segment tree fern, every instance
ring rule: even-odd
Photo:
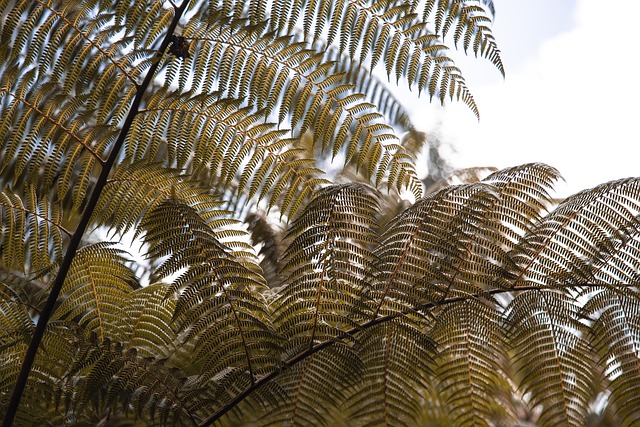
[[[582,425],[597,417],[622,425],[638,424],[638,283],[640,187],[635,177],[606,183],[556,203],[551,192],[559,173],[545,164],[528,164],[493,172],[486,178],[460,185],[443,185],[425,195],[415,160],[423,149],[433,150],[394,93],[394,82],[435,99],[462,101],[478,116],[475,100],[449,53],[449,44],[489,60],[504,74],[504,67],[489,24],[495,13],[492,1],[219,0],[106,2],[99,0],[0,0],[0,221],[0,405],[7,424],[140,425],[513,425],[526,416],[540,425]]]

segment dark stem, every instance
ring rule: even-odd
[[[353,336],[362,331],[375,326],[398,318],[408,314],[422,311],[449,304],[460,302],[471,299],[477,299],[489,296],[512,292],[519,292],[531,290],[541,290],[558,289],[556,288],[546,288],[538,286],[520,286],[508,289],[495,289],[480,293],[461,296],[451,298],[441,301],[426,303],[408,310],[384,316],[377,317],[363,324],[344,332],[341,336],[329,341],[325,341],[316,345],[286,361],[280,368],[261,378],[238,395],[232,400],[219,410],[201,423],[198,427],[206,427],[211,425],[218,420],[263,385],[277,377],[282,373],[303,360],[324,349],[349,336]],[[584,284],[573,284],[567,285],[568,287],[603,286],[602,284],[596,284],[586,283]]]
[[[159,65],[160,60],[170,43],[176,27],[190,0],[184,0],[180,6],[175,9],[175,14],[171,23],[156,55],[157,60],[153,62],[147,72],[143,81],[137,88],[136,95],[121,130],[108,158],[104,164],[86,207],[82,215],[63,258],[44,307],[40,314],[36,327],[23,361],[3,422],[3,426],[8,427],[13,425],[14,419],[40,344],[47,325],[54,310],[55,305],[71,265],[101,194],[103,190],[123,144],[137,114],[145,92],[152,80]]]

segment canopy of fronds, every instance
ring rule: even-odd
[[[460,100],[478,115],[474,100],[448,53],[447,43],[486,59],[505,72],[489,25],[494,14],[492,1],[309,0],[199,1],[0,0],[0,414],[19,425],[512,425],[526,421],[555,426],[640,425],[640,300],[637,287],[640,261],[640,180],[632,178],[606,183],[558,202],[549,195],[560,174],[545,164],[529,164],[498,171],[477,182],[441,188],[426,195],[414,161],[425,143],[388,85],[375,76],[381,73],[433,100]],[[144,257],[139,260],[117,243],[133,241]],[[410,192],[415,203],[398,203],[398,192]],[[283,230],[274,225],[270,213],[283,219]]]

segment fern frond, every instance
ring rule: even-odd
[[[34,422],[42,424],[53,423],[62,418],[56,407],[56,403],[60,402],[62,378],[73,362],[73,356],[76,346],[78,329],[68,324],[50,324],[43,340],[42,350],[37,357],[27,383],[25,396],[16,415],[16,424],[27,425]],[[0,366],[0,384],[3,395],[8,396],[16,381],[22,361],[26,352],[28,342],[18,342],[4,352],[0,352],[3,362]],[[31,325],[31,333],[35,328],[35,324]],[[4,397],[1,402],[5,404]]]
[[[127,149],[130,158],[158,157],[158,153],[168,157],[168,163],[192,169],[194,174],[207,176],[210,185],[222,188],[237,180],[236,194],[228,194],[232,200],[238,200],[245,190],[247,198],[267,199],[270,207],[279,202],[281,212],[292,216],[316,190],[328,181],[321,177],[322,171],[314,167],[314,161],[303,157],[302,151],[291,147],[296,140],[285,137],[288,132],[275,129],[275,125],[262,123],[262,114],[251,113],[247,108],[240,108],[235,100],[224,101],[208,95],[192,97],[184,96],[168,96],[162,90],[159,96],[152,98],[144,112],[134,124]]]
[[[522,241],[515,250],[512,257],[519,266],[521,272],[515,285],[525,284],[534,284],[542,286],[551,286],[569,283],[589,283],[599,279],[606,283],[613,283],[617,281],[616,273],[608,273],[610,267],[605,266],[611,259],[615,259],[615,254],[629,239],[629,233],[638,228],[637,212],[640,211],[640,179],[630,178],[606,183],[589,190],[585,190],[566,199],[554,210],[540,221],[533,230],[523,237]],[[618,259],[613,265],[620,265],[623,260]]]
[[[486,58],[499,70],[503,77],[505,76],[505,70],[497,44],[490,27],[491,19],[484,14],[484,10],[475,10],[471,7],[466,7],[461,12],[458,25],[461,33],[463,28],[466,26],[464,30],[464,46],[465,52],[472,42],[472,47],[475,54]],[[464,26],[459,23],[464,21]]]
[[[59,199],[64,199],[68,192],[73,189],[77,207],[84,198],[87,190],[86,185],[87,175],[95,172],[95,167],[103,162],[102,157],[108,141],[98,139],[96,143],[90,142],[98,135],[109,135],[109,130],[88,127],[85,131],[79,129],[86,116],[86,97],[71,98],[61,94],[58,88],[49,84],[34,86],[29,75],[25,75],[14,90],[7,88],[0,88],[0,95],[10,97],[7,113],[0,121],[0,131],[4,140],[3,149],[3,160],[0,166],[1,173],[5,176],[9,173],[14,186],[21,182],[25,182],[37,188],[39,193],[44,194],[50,193],[52,187],[57,190]],[[33,100],[24,97],[31,91],[36,92]],[[43,100],[46,96],[46,105]]]
[[[75,346],[74,360],[67,366],[67,372],[61,385],[62,397],[67,414],[75,414],[79,419],[94,420],[107,417],[109,413],[124,405],[124,411],[120,412],[154,425],[181,424],[188,421],[192,424],[196,422],[188,407],[188,402],[181,393],[186,380],[179,377],[180,372],[166,365],[163,360],[139,357],[135,349],[126,349],[119,343],[108,340],[99,341],[92,337],[79,339]],[[162,396],[163,404],[158,404],[156,398]]]
[[[27,19],[14,27],[5,26],[5,39],[14,41],[8,59],[14,61],[23,56],[27,62],[36,65],[39,78],[42,82],[49,81],[59,85],[67,96],[87,94],[87,109],[96,113],[95,119],[102,124],[115,117],[122,119],[135,92],[138,77],[149,65],[149,61],[154,54],[147,46],[134,45],[134,52],[126,52],[132,41],[128,31],[147,31],[153,41],[157,39],[149,25],[136,25],[128,28],[113,24],[114,12],[111,8],[91,2],[82,4],[78,2],[68,2],[59,5],[39,0],[31,10],[25,8],[26,1],[14,9],[17,18],[22,13],[28,13]],[[166,28],[166,14],[173,12],[166,8],[164,20],[160,11],[162,2],[155,2],[154,7],[141,9],[147,14],[147,22],[158,26],[155,30]],[[134,8],[128,10],[135,19]],[[34,25],[39,26],[36,32]],[[34,30],[37,36],[33,39]]]
[[[505,246],[507,251],[513,248],[524,234],[531,231],[551,205],[551,191],[555,182],[561,178],[560,173],[554,168],[542,163],[531,163],[503,169],[495,172],[486,177],[483,182],[491,185],[501,195],[491,217],[491,226],[496,237],[501,236],[501,243]]]
[[[26,55],[28,62],[39,62],[43,64],[57,64],[52,69],[52,74],[58,76],[64,74],[70,64],[57,62],[57,54],[67,59],[73,56],[77,61],[71,71],[72,75],[89,75],[98,69],[97,65],[102,59],[106,60],[116,67],[117,71],[133,83],[135,83],[134,77],[124,64],[118,62],[114,56],[115,49],[102,47],[107,41],[114,42],[112,37],[119,29],[106,24],[113,15],[102,10],[98,19],[90,20],[88,16],[92,11],[93,7],[86,4],[81,7],[72,3],[58,9],[49,2],[37,0],[38,7],[47,15],[47,20],[40,25],[45,29],[54,29],[50,32],[39,30],[38,35],[42,37],[48,35],[51,40],[34,40],[29,45]],[[67,43],[64,49],[61,53],[56,52],[59,42],[66,39]],[[83,72],[78,65],[87,63],[92,64]],[[93,54],[92,61],[87,61],[84,55]],[[87,26],[83,28],[78,25],[79,22],[88,22]],[[29,28],[20,28],[20,34],[24,34]],[[36,52],[37,48],[44,48],[42,53]],[[39,13],[34,10],[29,13]],[[111,73],[107,70],[107,75]]]
[[[125,264],[129,261],[125,256],[125,252],[112,247],[110,243],[100,243],[87,246],[78,251],[73,263],[67,280],[62,289],[62,302],[54,314],[53,319],[67,319],[76,322],[88,331],[93,332],[102,340],[107,338],[121,340],[122,336],[121,325],[122,318],[126,316],[122,302],[128,300],[128,295],[132,290],[132,284],[136,282],[133,273]]]
[[[145,217],[142,226],[146,229],[145,240],[150,245],[149,256],[159,258],[168,255],[168,259],[160,266],[156,274],[160,278],[176,273],[181,273],[166,290],[166,297],[176,297],[174,316],[178,330],[186,332],[184,339],[195,344],[194,362],[199,366],[201,375],[209,379],[233,367],[247,372],[252,383],[261,376],[269,372],[276,364],[275,351],[278,347],[276,339],[268,318],[264,298],[258,290],[263,286],[261,276],[255,272],[259,268],[241,252],[237,254],[221,243],[213,229],[190,207],[175,201],[170,200],[161,204]]]
[[[491,270],[500,270],[500,266],[486,258],[483,266],[475,263],[483,257],[477,256],[467,266],[465,261],[473,252],[477,242],[480,247],[482,235],[474,231],[485,222],[498,196],[490,185],[480,183],[447,188],[436,194],[431,194],[417,202],[393,220],[382,237],[382,242],[375,252],[381,263],[377,267],[378,274],[371,290],[374,303],[374,316],[396,311],[403,311],[442,299],[458,292],[476,294],[481,292],[481,281],[475,281],[472,274],[466,275],[465,270],[472,267],[485,275],[498,276]]]
[[[532,229],[551,202],[549,192],[554,182],[559,178],[559,174],[555,169],[543,164],[535,163],[505,169],[495,172],[482,181],[482,185],[489,185],[483,190],[474,194],[465,202],[467,206],[457,214],[452,223],[455,238],[462,243],[462,247],[450,273],[446,273],[449,288],[474,294],[483,289],[499,287],[504,288],[509,286],[518,273],[518,268],[510,253],[527,231]]]
[[[0,313],[3,313],[0,317],[0,354],[5,355],[8,360],[13,358],[9,355],[16,352],[15,348],[19,349],[18,354],[26,348],[26,345],[34,327],[34,323],[29,314],[28,308],[20,295],[7,284],[0,282]],[[0,390],[5,390],[6,384],[1,384]],[[5,379],[6,375],[0,373],[0,378]]]
[[[382,115],[376,111],[373,104],[356,99],[352,96],[344,99],[335,99],[335,111],[325,110],[326,114],[337,114],[345,117],[343,123],[337,123],[329,118],[319,117],[319,125],[326,123],[331,123],[330,129],[338,134],[332,139],[334,145],[333,150],[334,157],[345,146],[345,162],[352,161],[355,165],[356,171],[364,169],[367,177],[373,180],[377,187],[383,180],[387,181],[387,189],[396,189],[407,188],[417,197],[422,196],[422,187],[411,161],[411,157],[406,153],[399,140],[390,126],[381,122]]]
[[[531,405],[540,407],[541,413],[540,423],[545,425],[564,426],[584,426],[591,394],[591,386],[593,379],[593,360],[585,336],[585,327],[580,322],[577,315],[579,307],[574,299],[559,291],[546,290],[524,291],[515,296],[507,308],[507,324],[510,332],[509,339],[511,347],[515,352],[515,362],[518,369],[517,375],[519,386],[523,393],[531,393]]]
[[[175,300],[166,297],[166,284],[153,284],[136,290],[129,295],[120,327],[124,332],[125,341],[129,349],[134,348],[138,351],[139,356],[144,357],[167,358],[174,353],[177,341],[176,334],[172,325],[172,320],[175,307]]]
[[[339,415],[339,403],[346,400],[346,392],[349,388],[360,382],[363,365],[357,353],[349,345],[338,343],[324,351],[308,358],[280,375],[277,381],[278,387],[285,393],[284,400],[274,407],[268,407],[267,412],[260,415],[260,424],[266,426],[291,425],[309,426],[326,425],[332,424]],[[341,378],[340,384],[334,383],[333,378]]]
[[[59,204],[51,202],[48,197],[38,197],[33,187],[27,186],[24,190],[25,199],[12,192],[0,192],[0,219],[2,223],[2,233],[0,237],[0,251],[2,255],[2,264],[8,268],[16,268],[29,273],[37,273],[50,268],[62,255],[63,241],[71,235],[62,225],[63,218]]]
[[[640,367],[638,363],[640,344],[640,297],[635,288],[631,293],[621,292],[613,287],[601,287],[590,293],[588,302],[583,306],[583,312],[586,317],[594,321],[589,337],[599,357],[599,364],[605,368],[604,375],[610,382],[609,390],[611,391],[610,404],[615,410],[624,425],[633,425],[640,422],[640,418],[637,409],[640,404]]]
[[[361,382],[352,388],[353,392],[345,404],[345,410],[349,416],[349,420],[357,424],[370,426],[377,425],[410,426],[414,424],[420,410],[422,397],[426,390],[433,388],[430,384],[434,360],[436,343],[424,332],[426,324],[422,318],[415,316],[406,316],[399,319],[388,322],[366,330],[358,338],[360,356],[365,367]]]
[[[366,99],[378,107],[379,111],[387,118],[389,124],[402,130],[409,131],[416,128],[410,119],[410,114],[396,96],[393,89],[388,87],[385,83],[376,77],[367,67],[356,61],[352,60],[343,54],[333,59],[336,63],[336,71],[346,74],[349,82],[354,85],[353,90],[354,94],[364,95]],[[331,54],[332,50],[330,48],[327,53]],[[410,76],[409,81],[414,81]],[[411,153],[417,155],[416,151]]]
[[[402,149],[396,145],[385,143],[385,133],[393,134],[390,128],[380,123],[380,116],[366,114],[361,108],[372,109],[373,105],[344,105],[344,76],[340,73],[330,73],[334,67],[333,62],[327,60],[322,53],[318,54],[308,49],[305,43],[289,43],[290,37],[275,38],[271,33],[254,35],[255,27],[239,40],[239,46],[229,42],[231,28],[223,27],[218,28],[195,27],[186,29],[185,33],[191,36],[194,40],[203,42],[196,55],[199,59],[190,65],[176,64],[174,69],[169,69],[168,76],[176,75],[179,84],[187,85],[187,76],[196,75],[191,91],[199,88],[212,89],[215,79],[220,79],[218,88],[224,95],[243,97],[246,92],[252,94],[248,101],[249,105],[268,117],[281,99],[279,118],[281,122],[290,111],[292,127],[301,135],[312,126],[316,140],[321,141],[324,148],[334,139],[335,133],[341,128],[341,138],[332,143],[334,155],[344,144],[352,122],[362,127],[353,138],[352,156],[361,137],[371,139],[359,149],[359,165],[368,163],[369,176],[374,176],[374,169],[380,169],[378,176],[390,169],[390,174],[399,178],[388,183],[389,188],[406,186],[419,195],[420,187],[414,170],[402,157]],[[215,72],[207,74],[202,71],[210,67],[221,70],[218,77]],[[229,52],[237,60],[224,60]],[[380,159],[383,152],[386,156],[386,162]]]
[[[156,163],[139,162],[130,164],[123,164],[118,167],[115,174],[108,181],[96,208],[92,222],[108,226],[122,234],[137,226],[145,215],[166,200],[172,198],[178,199],[196,209],[208,222],[213,223],[220,220],[220,216],[228,216],[229,212],[221,208],[222,203],[217,197],[211,196],[209,188],[176,169],[167,169]],[[231,219],[227,219],[229,225],[235,222]],[[143,231],[137,229],[138,234]]]
[[[492,0],[483,1],[481,5],[474,1],[428,0],[424,6],[422,18],[425,22],[433,17],[435,21],[435,32],[444,38],[452,28],[454,33],[453,38],[456,45],[462,38],[465,52],[473,44],[473,54],[488,58],[504,77],[505,73],[504,68],[496,42],[489,25],[495,12]]]
[[[506,348],[500,313],[488,303],[472,299],[468,299],[457,303],[447,305],[442,312],[435,315],[437,320],[432,336],[439,346],[438,365],[435,377],[448,408],[450,420],[456,425],[465,426],[492,425],[494,415],[498,412],[502,402],[496,400],[496,392],[503,381],[504,375],[499,362],[507,358]]]
[[[286,278],[277,298],[272,304],[275,325],[287,341],[286,350],[288,355],[293,355],[318,343],[330,339],[355,326],[358,319],[362,317],[361,292],[368,277],[368,269],[373,257],[369,247],[377,239],[371,230],[375,223],[375,214],[378,205],[369,190],[363,185],[352,184],[332,186],[321,190],[304,211],[292,224],[288,234],[293,240],[286,250],[281,261],[282,273]]]
[[[165,30],[173,9],[163,9],[162,2],[156,1],[151,8],[137,6],[127,11],[138,25],[124,26],[114,23],[114,11],[108,3],[71,1],[60,3],[39,0],[33,4],[17,1],[3,26],[2,31],[7,55],[0,64],[3,78],[0,87],[0,96],[14,99],[8,106],[9,114],[4,115],[0,127],[5,144],[1,169],[12,170],[14,179],[25,179],[35,185],[43,193],[55,187],[58,198],[65,200],[68,193],[73,192],[73,207],[79,210],[83,205],[93,175],[106,158],[106,150],[113,141],[116,126],[120,125],[127,113],[136,91],[138,78],[150,65],[155,52],[143,44],[138,46],[132,39],[130,31],[140,31],[154,43],[158,36],[154,31]],[[12,71],[19,65],[30,71],[14,75]],[[135,10],[144,13],[145,25],[137,20]]]
[[[370,69],[374,69],[382,58],[388,76],[394,73],[397,81],[402,77],[408,78],[410,86],[416,82],[420,92],[428,87],[426,83],[430,80],[429,91],[430,97],[437,96],[442,102],[449,86],[450,97],[465,102],[477,117],[478,109],[460,73],[442,73],[441,67],[453,66],[453,61],[445,55],[448,48],[444,45],[439,43],[427,27],[427,16],[420,19],[416,13],[411,13],[411,6],[407,3],[399,4],[386,0],[375,2],[370,6],[356,2],[330,2],[325,0],[320,3],[334,3],[331,14],[318,14],[313,17],[313,9],[304,9],[302,19],[305,23],[304,39],[312,38],[317,41],[326,20],[329,28],[329,45],[335,38],[339,30],[341,35],[338,51],[340,55],[347,52],[350,59],[362,63],[370,56]],[[504,72],[499,53],[490,30],[487,26],[476,24],[477,19],[485,18],[482,13],[468,6],[460,20],[477,39],[476,43],[484,43],[477,51],[490,58],[499,69]],[[290,2],[283,2],[278,6],[289,20],[272,20],[272,27],[276,32],[286,31],[290,34],[301,11],[295,9],[300,6]],[[321,5],[318,10],[329,10],[332,5]]]

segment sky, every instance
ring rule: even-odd
[[[618,0],[614,2],[595,0],[494,0],[496,15],[493,30],[506,70],[506,79],[487,60],[454,56],[478,105],[481,117],[479,122],[463,102],[448,102],[444,108],[430,104],[426,97],[409,105],[413,120],[428,132],[437,132],[441,140],[454,148],[450,160],[454,167],[494,166],[500,168],[531,162],[543,162],[558,168],[565,181],[556,186],[556,196],[566,196],[611,180],[640,175],[640,86],[636,80],[640,77],[640,51],[637,47],[637,19],[640,14],[640,0]]]

